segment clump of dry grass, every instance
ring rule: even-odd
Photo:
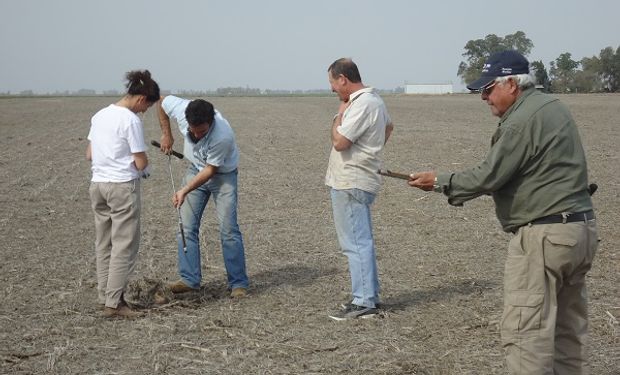
[[[126,302],[136,307],[143,308],[149,308],[157,305],[161,305],[167,303],[172,300],[172,294],[169,289],[165,287],[164,283],[160,280],[148,278],[144,278],[130,282],[126,290],[124,295]]]

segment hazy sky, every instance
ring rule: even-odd
[[[170,1],[148,0],[0,0],[0,92],[30,90],[40,93],[88,88],[98,90],[123,89],[123,75],[127,70],[148,68],[164,90],[206,90],[229,86],[238,86],[265,89],[328,89],[326,68],[338,57],[352,57],[359,67],[365,84],[379,88],[392,89],[405,83],[453,83],[459,91],[463,86],[456,74],[467,41],[495,34],[501,37],[522,30],[535,44],[529,60],[542,60],[546,67],[562,53],[570,52],[575,60],[598,55],[603,47],[620,47],[620,0],[567,0],[471,1],[359,0],[352,1],[316,0],[186,0]]]

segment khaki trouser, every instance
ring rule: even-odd
[[[598,244],[596,221],[534,225],[521,227],[510,242],[505,267],[504,294],[504,311],[501,324],[501,335],[510,374],[558,374],[567,375],[588,373],[585,346],[587,331],[587,297],[585,276],[591,266]]]
[[[94,212],[96,237],[95,244],[98,290],[98,302],[115,309],[120,302],[127,285],[129,277],[134,270],[138,252],[140,236],[140,179],[127,182],[121,183],[110,183],[92,182],[89,189],[91,200],[91,205]]]

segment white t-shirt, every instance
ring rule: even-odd
[[[147,150],[144,140],[142,121],[136,114],[127,108],[112,104],[102,109],[91,118],[91,127],[88,136],[91,145],[92,155],[92,182],[126,182],[140,177],[134,163],[133,153],[143,152]]]
[[[350,95],[352,102],[343,114],[341,125],[337,128],[338,132],[353,143],[349,149],[339,152],[332,148],[325,180],[326,185],[339,190],[355,188],[376,194],[381,189],[382,177],[377,173],[381,167],[386,127],[391,121],[384,103],[380,96],[371,88],[364,88]]]

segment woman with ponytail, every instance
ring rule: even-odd
[[[117,102],[100,110],[92,117],[90,131],[88,135],[87,159],[91,161],[92,178],[89,192],[95,219],[95,245],[97,276],[98,303],[104,307],[103,313],[104,317],[134,318],[140,315],[126,304],[123,297],[130,276],[135,267],[138,252],[140,236],[140,211],[141,207],[140,186],[140,178],[148,176],[148,162],[142,122],[138,114],[143,113],[160,99],[159,85],[152,79],[149,70],[131,71],[126,74],[127,93]]]

